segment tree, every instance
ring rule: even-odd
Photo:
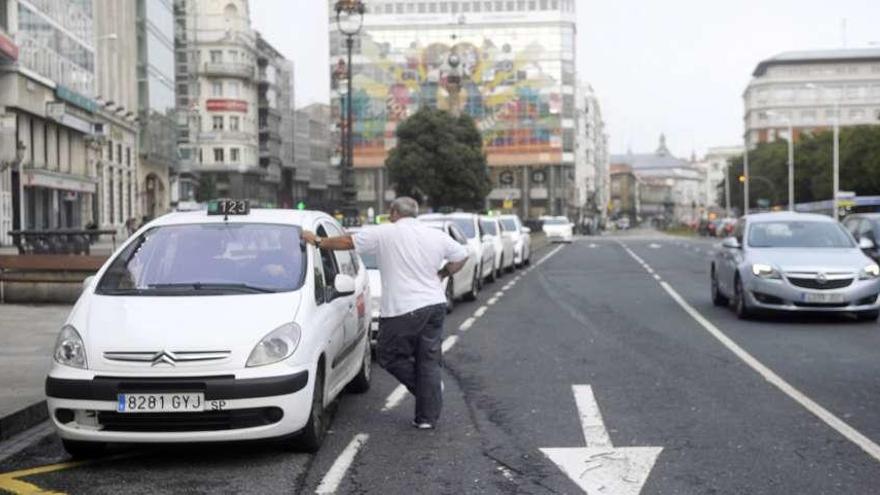
[[[853,191],[860,196],[880,195],[880,126],[855,126],[841,129],[840,144],[840,191]],[[805,133],[795,142],[795,198],[797,204],[831,199],[833,184],[833,133],[829,129],[813,134]],[[774,206],[786,207],[788,202],[788,168],[787,145],[785,139],[770,143],[762,143],[749,152],[750,177],[750,208],[758,208],[758,199],[769,199]],[[739,179],[743,172],[743,157],[739,156],[730,160],[729,177],[731,184],[731,205],[741,210],[743,205],[743,187]],[[723,195],[723,183],[718,186]]]
[[[483,208],[485,199],[491,188],[481,134],[471,116],[463,115],[457,118],[445,111],[424,107],[397,127],[397,146],[391,150],[385,163],[390,179],[399,195],[411,196],[422,202],[426,201],[436,209],[442,207],[459,208],[467,210],[479,210]]]

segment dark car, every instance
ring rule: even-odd
[[[867,255],[876,261],[880,260],[880,239],[877,235],[880,231],[880,213],[862,213],[847,216],[842,222],[844,226],[853,236],[858,241],[860,246]]]

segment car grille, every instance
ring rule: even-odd
[[[187,412],[181,413],[120,413],[112,411],[98,411],[98,421],[105,431],[134,432],[179,432],[216,431],[240,429],[269,425],[279,422],[283,416],[283,411],[276,407],[240,409],[221,411]]]
[[[789,277],[788,280],[795,286],[808,289],[819,290],[830,290],[841,289],[850,286],[854,279],[852,278],[827,280],[823,282],[821,282],[815,278],[803,278]]]
[[[231,351],[226,350],[216,351],[169,351],[159,350],[157,351],[136,352],[124,351],[112,351],[104,352],[103,356],[106,360],[118,362],[148,364],[154,366],[158,364],[164,364],[175,365],[181,363],[200,363],[227,359],[231,355]]]

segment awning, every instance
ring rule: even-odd
[[[62,174],[39,169],[28,169],[26,168],[24,172],[24,180],[23,185],[26,187],[43,187],[53,189],[86,193],[95,193],[97,190],[97,181],[91,178],[66,174]]]

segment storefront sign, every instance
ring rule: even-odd
[[[0,60],[14,62],[18,60],[19,52],[18,46],[14,44],[12,40],[0,32]]]
[[[91,179],[72,176],[63,176],[39,170],[30,169],[26,170],[24,176],[24,186],[29,187],[42,187],[67,191],[85,193],[95,193],[97,189],[97,184]]]
[[[90,113],[95,113],[97,110],[97,105],[95,101],[64,86],[58,85],[56,88],[55,94],[57,99],[64,101],[84,110]]]
[[[242,100],[222,99],[210,99],[206,101],[206,107],[208,111],[229,111],[246,113],[248,110],[248,106],[247,102]]]

